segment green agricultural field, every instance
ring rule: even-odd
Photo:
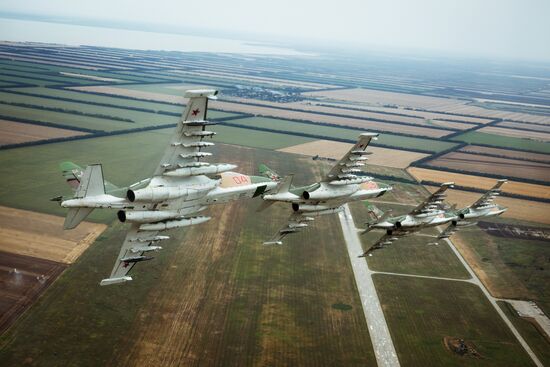
[[[4,180],[0,188],[0,204],[8,206],[54,214],[63,215],[67,211],[48,199],[60,195],[71,195],[70,188],[66,185],[58,167],[60,162],[70,160],[83,166],[87,164],[102,162],[105,178],[114,184],[124,186],[145,178],[152,173],[162,154],[164,147],[167,143],[170,129],[80,140],[12,149],[0,151],[0,173]],[[109,222],[114,216],[105,214],[99,215],[94,212],[90,218],[104,222]]]
[[[44,87],[61,84],[62,83],[56,81],[38,80],[31,77],[10,76],[8,75],[0,75],[0,79],[2,82],[9,83],[15,83],[20,84],[20,83],[33,85],[39,87]]]
[[[149,109],[155,111],[163,111],[175,113],[182,113],[183,109],[183,106],[136,100],[111,96],[106,96],[80,92],[72,90],[61,89],[37,88],[32,87],[30,88],[19,88],[15,89],[18,91],[42,95],[47,97],[50,96],[60,98],[65,98],[85,102],[103,103],[118,106],[121,108],[128,107]],[[208,115],[209,118],[220,118],[234,116],[239,114],[209,110]],[[64,101],[59,101],[59,103],[64,103]]]
[[[408,137],[399,136],[385,133],[381,133],[377,141],[377,143],[399,148],[404,149],[420,149],[437,153],[451,148],[458,145],[447,141],[427,139]]]
[[[118,108],[99,106],[90,104],[64,101],[46,98],[28,96],[9,93],[4,92],[0,92],[0,101],[4,101],[10,103],[22,103],[51,108],[58,108],[77,111],[85,113],[106,115],[126,119],[130,119],[135,121],[136,125],[130,125],[133,127],[176,123],[178,118],[174,116],[130,110],[123,107]],[[117,127],[117,122],[113,121],[109,131]],[[180,111],[183,109],[180,106]]]
[[[476,227],[456,233],[455,242],[468,249],[473,261],[479,266],[484,273],[484,281],[493,295],[500,298],[523,299],[535,300],[546,314],[550,314],[550,268],[547,263],[550,254],[549,242],[514,238],[506,238],[493,236]],[[515,224],[525,224],[516,221]],[[499,217],[493,221],[499,221]]]
[[[526,139],[502,136],[493,134],[471,131],[454,137],[453,140],[462,141],[471,144],[482,144],[499,147],[506,147],[545,153],[550,153],[550,143]]]
[[[373,252],[372,255],[367,257],[369,268],[374,271],[388,272],[419,275],[444,277],[462,279],[470,279],[469,274],[451,249],[444,241],[439,241],[437,245],[430,244],[436,241],[435,236],[439,233],[434,229],[426,229],[416,235],[400,239],[391,245],[379,250]],[[385,233],[377,231],[373,231],[361,237],[364,249],[368,248]]]
[[[107,83],[122,83],[134,82],[141,83],[159,80],[156,78],[147,77],[142,74],[139,76],[127,76],[116,72],[108,71],[102,71],[72,67],[37,63],[28,62],[16,60],[0,60],[0,69],[8,69],[31,73],[38,73],[35,75],[46,74],[59,73],[63,72],[95,76],[114,79],[118,79],[120,81],[110,81]],[[81,78],[77,78],[83,81],[87,80],[91,82],[91,79]],[[95,84],[98,81],[94,81]]]
[[[172,237],[153,261],[134,267],[134,281],[124,286],[99,287],[97,282],[110,271],[127,227],[117,223],[101,236],[51,287],[46,293],[0,340],[0,359],[4,366],[35,365],[158,365],[169,360],[174,364],[235,365],[294,365],[307,366],[330,365],[375,365],[375,359],[338,221],[335,216],[328,216],[315,223],[317,231],[307,230],[288,240],[287,246],[265,247],[260,243],[272,235],[287,218],[289,207],[276,205],[261,213],[255,213],[258,200],[215,206],[207,211],[215,218],[204,225],[169,232]],[[253,170],[260,162],[283,165],[294,171],[300,171],[311,180],[319,171],[307,161],[285,153],[219,145],[219,156],[229,156],[245,171]],[[155,165],[157,159],[124,155],[122,165]]]
[[[71,195],[70,190],[63,180],[58,168],[60,162],[70,160],[83,166],[99,162],[103,164],[105,178],[116,185],[125,186],[149,176],[154,170],[159,161],[172,129],[159,130],[50,144],[19,148],[0,151],[0,175],[5,178],[0,190],[0,204],[20,208],[62,215],[66,211],[48,199],[60,195]],[[310,141],[309,139],[221,126],[212,128],[217,132],[214,141],[233,144],[274,149]],[[113,219],[112,215],[100,215],[95,212],[90,217],[94,221],[107,222]],[[219,162],[232,162],[232,157],[217,155],[213,159]],[[258,172],[255,166],[252,172]]]
[[[290,135],[259,131],[233,127],[222,125],[218,125],[213,129],[219,134],[214,137],[214,141],[259,148],[268,149],[279,149],[295,145],[313,141],[313,139]]]
[[[49,71],[49,65],[16,60],[0,59],[0,69],[9,69],[21,71],[36,72],[45,72]]]
[[[550,351],[548,338],[543,335],[543,331],[534,326],[534,324],[519,316],[513,307],[513,306],[506,302],[502,301],[497,301],[500,307],[517,329],[544,365],[550,365]]]
[[[299,132],[324,136],[328,138],[334,137],[353,140],[356,140],[361,131],[352,129],[309,124],[286,120],[273,118],[259,117],[251,117],[230,121],[232,123],[256,127],[266,128],[292,132]],[[405,149],[422,149],[435,152],[441,151],[450,148],[456,144],[442,141],[418,138],[404,137],[390,134],[382,133],[376,143],[388,145]]]
[[[58,85],[65,84],[79,84],[84,85],[91,84],[95,84],[98,82],[93,80],[77,77],[65,76],[61,74],[57,75],[53,75],[40,72],[17,71],[13,70],[0,70],[0,80],[4,80],[4,78],[11,77],[20,77],[25,79],[29,79],[29,84],[34,84],[35,82],[38,86],[45,78],[49,83],[49,81],[53,82]],[[4,73],[9,75],[1,75]],[[33,81],[36,79],[36,82]]]
[[[365,166],[364,171],[368,174],[374,174],[393,177],[399,179],[403,179],[410,180],[414,182],[416,180],[408,174],[406,170],[397,168],[383,166],[375,165],[367,163],[367,166]],[[367,147],[367,151],[369,150]]]
[[[176,81],[181,81],[182,84],[205,86],[214,86],[221,89],[229,87],[233,87],[238,84],[241,85],[250,84],[243,80],[238,79],[232,80],[227,80],[222,77],[215,76],[213,77],[205,77],[188,75],[176,73],[151,73],[150,75]],[[174,94],[169,88],[163,88],[164,84],[161,83],[157,84],[151,84],[139,86],[136,89],[152,92],[168,94]],[[127,75],[131,77],[141,75],[133,71],[122,71],[120,75]],[[253,86],[259,86],[255,82]]]
[[[108,119],[75,114],[50,111],[33,108],[8,105],[0,105],[0,112],[2,116],[33,120],[55,124],[64,125],[73,127],[107,131],[130,129],[142,127],[138,124],[130,122],[112,120]]]
[[[478,287],[464,282],[377,274],[373,276],[375,284],[401,365],[409,366],[532,366],[532,361]],[[481,358],[457,355],[445,348],[443,337],[462,338],[474,344]]]

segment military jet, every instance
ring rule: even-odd
[[[448,188],[453,187],[454,183],[449,182],[441,185],[439,189],[431,195],[413,210],[409,214],[398,216],[390,216],[391,211],[387,211],[384,215],[378,218],[375,222],[367,223],[367,227],[363,234],[373,230],[385,230],[386,232],[379,240],[359,257],[363,257],[375,250],[391,244],[396,241],[401,237],[404,237],[419,231],[424,228],[433,227],[449,223],[460,218],[453,212],[448,212],[441,208],[445,196],[445,192]]]
[[[307,186],[297,187],[292,186],[293,174],[282,178],[275,172],[264,165],[260,166],[260,172],[265,176],[278,183],[276,188],[262,196],[264,201],[258,211],[264,210],[275,202],[291,203],[292,213],[286,225],[276,233],[274,238],[263,243],[267,245],[281,245],[284,237],[289,234],[297,232],[309,226],[309,223],[313,221],[315,216],[338,213],[343,210],[343,205],[348,202],[363,200],[380,196],[392,189],[389,185],[374,181],[372,177],[358,175],[367,160],[370,153],[365,150],[372,139],[377,139],[378,133],[364,133],[359,136],[358,141],[351,149],[328,173],[321,181]]]
[[[189,90],[184,94],[189,101],[171,137],[163,156],[152,177],[130,186],[124,191],[104,182],[101,164],[87,166],[84,172],[80,173],[77,166],[65,165],[64,174],[68,181],[78,181],[74,197],[66,199],[61,197],[54,199],[60,202],[61,207],[70,208],[64,224],[65,229],[73,229],[96,208],[111,209],[118,209],[117,216],[120,221],[130,223],[131,227],[126,236],[110,277],[101,281],[100,285],[107,285],[126,282],[133,279],[127,274],[137,262],[151,260],[150,252],[160,250],[159,242],[166,240],[170,237],[162,234],[166,230],[198,224],[208,221],[210,217],[197,214],[212,204],[223,203],[244,198],[258,197],[276,187],[277,183],[264,177],[250,176],[231,171],[237,167],[233,164],[223,163],[214,164],[201,161],[212,154],[202,150],[215,144],[203,141],[216,133],[205,129],[213,123],[206,120],[206,114],[209,99],[216,99],[217,90]]]
[[[456,208],[445,205],[443,201],[445,197],[444,191],[449,187],[453,187],[453,183],[445,183],[433,194],[411,213],[404,216],[388,218],[388,211],[376,223],[369,223],[364,233],[374,229],[386,229],[386,233],[363,254],[359,257],[364,257],[373,251],[384,247],[391,244],[396,241],[401,237],[407,236],[427,227],[433,227],[449,223],[449,225],[436,239],[448,238],[460,228],[471,226],[476,224],[477,219],[485,217],[498,216],[507,210],[507,208],[495,204],[494,200],[501,192],[500,188],[507,180],[504,179],[497,182],[494,187],[489,190],[474,203],[466,208],[456,210]]]
[[[449,237],[461,228],[475,225],[478,219],[500,215],[505,212],[507,208],[494,203],[494,199],[500,195],[502,185],[508,181],[505,179],[496,181],[498,182],[474,203],[468,207],[458,210],[451,208],[448,212],[458,218],[453,220],[449,225],[438,237],[438,239],[448,238]]]

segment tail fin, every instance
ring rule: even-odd
[[[281,176],[276,172],[264,164],[260,164],[259,166],[259,170],[260,174],[272,180],[273,181],[277,181],[281,180]]]
[[[373,215],[377,221],[386,214],[375,205],[367,201],[365,201],[363,202],[366,208],[368,209],[369,213]]]
[[[289,192],[289,191],[291,187],[294,174],[290,174],[290,175],[284,177],[279,183],[275,189],[275,193],[284,193]]]
[[[285,177],[285,178],[278,182],[277,186],[273,189],[267,194],[263,196],[264,202],[258,209],[258,211],[262,211],[271,205],[276,201],[292,202],[300,197],[295,194],[290,192],[293,176],[294,175],[290,175]]]
[[[219,94],[217,90],[204,89],[206,90],[187,90],[184,95],[184,97],[189,99],[186,107],[182,115],[181,120],[186,122],[197,121],[202,121],[206,120],[207,116],[208,102],[209,99],[217,99],[216,95]]]
[[[366,201],[364,203],[368,210],[371,217],[371,218],[374,217],[374,221],[372,221],[366,222],[367,227],[366,228],[362,233],[363,234],[367,233],[371,230],[373,229],[373,225],[386,221],[391,215],[393,210],[389,209],[385,212],[384,212],[374,205]]]
[[[88,196],[96,196],[105,194],[105,190],[103,177],[102,166],[98,164],[87,166],[80,180],[80,184],[77,189],[75,193],[75,198],[82,198]]]
[[[105,189],[104,185],[102,168],[100,164],[87,166],[85,171],[81,174],[80,182],[75,192],[75,198],[82,198],[90,196],[96,196],[105,194]],[[89,215],[93,210],[93,208],[88,208],[83,207],[79,208],[70,208],[67,214],[64,224],[64,229],[73,229]]]

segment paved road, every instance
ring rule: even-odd
[[[452,281],[462,282],[475,283],[472,279],[466,279],[450,278],[446,277],[430,276],[424,275],[408,274],[404,273],[386,272],[377,271],[372,273],[381,274],[399,276],[408,277],[423,278],[434,279]]]
[[[548,337],[550,337],[550,318],[548,318],[541,309],[537,306],[535,302],[530,301],[510,300],[504,300],[511,304],[521,317],[530,317],[534,319],[545,332]]]
[[[369,270],[367,263],[364,258],[357,258],[363,252],[360,241],[349,207],[345,205],[345,210],[339,213],[339,217],[353,270],[363,309],[369,330],[371,341],[373,345],[376,359],[379,367],[389,367],[400,366],[399,362],[379,300],[374,285],[372,278],[372,271]]]

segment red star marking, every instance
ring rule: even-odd
[[[195,108],[192,112],[192,115],[195,116],[197,116],[200,111],[198,108],[196,110]]]
[[[127,268],[129,265],[129,263],[128,262],[124,262],[123,264],[123,268]]]

